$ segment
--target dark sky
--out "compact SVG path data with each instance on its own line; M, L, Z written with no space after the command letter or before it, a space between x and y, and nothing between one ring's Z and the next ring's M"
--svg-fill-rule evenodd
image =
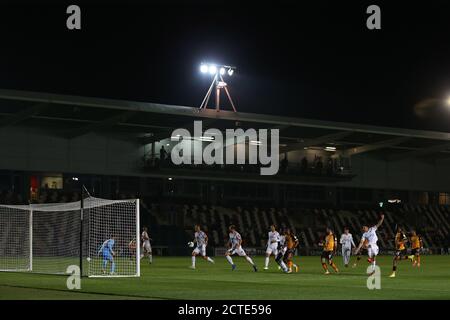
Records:
M228 83L239 111L295 116L318 119L448 131L450 127L450 110L438 102L450 95L450 3L446 1L412 1L369 2L343 1L286 1L266 2L248 1L172 1L120 2L84 2L74 0L66 3L35 5L26 2L0 5L0 88L7 88L198 106L209 85L210 78L198 72L201 60L235 65L238 71ZM66 8L68 4L80 4L82 11L82 31L66 30ZM366 28L366 9L369 4L378 4L382 11L382 30L371 31Z

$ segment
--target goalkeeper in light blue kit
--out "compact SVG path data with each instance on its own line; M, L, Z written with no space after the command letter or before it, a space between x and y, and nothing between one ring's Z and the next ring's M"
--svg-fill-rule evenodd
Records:
M102 268L103 274L106 274L106 268L109 260L111 262L110 273L111 275L115 273L115 264L114 259L115 253L113 249L115 243L114 236L109 239L104 241L98 252L98 254L102 254L103 259Z

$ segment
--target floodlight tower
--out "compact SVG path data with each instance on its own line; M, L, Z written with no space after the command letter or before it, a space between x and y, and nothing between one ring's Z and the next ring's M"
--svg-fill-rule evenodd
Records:
M213 78L212 82L199 108L200 110L204 108L206 109L209 100L214 86L216 90L216 98L215 105L216 111L220 111L220 98L221 90L224 90L232 107L235 113L237 111L233 102L226 83L223 78L223 75L228 74L228 76L232 76L236 67L229 66L212 64L208 64L202 63L200 67L200 71L205 74L209 73Z

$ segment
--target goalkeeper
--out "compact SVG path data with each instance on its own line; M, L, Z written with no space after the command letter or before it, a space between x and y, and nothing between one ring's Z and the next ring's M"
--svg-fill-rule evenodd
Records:
M115 272L115 264L114 259L115 253L113 249L115 243L114 236L109 239L104 241L98 252L99 256L101 252L103 258L102 269L103 274L106 274L106 268L109 260L111 262L110 273L112 276Z

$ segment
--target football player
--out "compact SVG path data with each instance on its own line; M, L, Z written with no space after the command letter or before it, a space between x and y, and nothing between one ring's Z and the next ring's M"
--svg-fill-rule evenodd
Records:
M355 242L354 244L353 238L351 233L349 233L349 228L345 226L344 231L344 232L341 236L340 241L344 266L347 267L350 261L351 251L352 251L352 247L356 247Z
M298 239L289 228L287 228L285 234L285 239L286 251L284 254L283 259L287 266L289 271L292 272L292 268L294 268L295 272L298 272L298 267L297 265L293 263L293 257L295 253L295 251L299 244L299 240Z
M192 263L191 268L195 270L196 264L196 256L200 254L202 258L211 263L214 263L214 260L207 256L206 253L206 247L208 242L208 238L205 232L201 230L201 229L200 225L196 224L195 227L194 241L192 242L196 243L196 247L195 248L192 252Z
M267 245L265 261L264 270L268 270L269 261L270 257L273 254L275 258L278 254L278 246L280 239L280 235L277 230L276 232L276 226L271 224L270 229L270 230L268 234L268 241Z
M110 275L116 274L115 273L115 267L114 256L116 255L113 249L114 245L115 245L115 241L113 236L111 236L111 238L104 241L99 250L98 253L99 254L101 253L103 258L102 269L103 274L106 274L106 268L109 261L111 264L110 271Z
M136 239L133 239L129 242L128 247L128 248L130 256L131 261L134 261L136 257L136 247L137 249Z
M240 234L236 231L236 227L234 225L230 225L229 228L229 249L226 251L225 256L227 260L230 264L231 264L233 272L236 268L236 266L233 261L231 257L232 255L236 254L245 258L247 262L249 262L252 266L255 272L257 272L257 268L255 264L252 259L248 256L247 255L242 247L242 239Z
M402 228L398 227L396 232L395 239L395 244L396 250L394 254L392 272L390 276L391 278L396 277L397 266L399 261L408 259L406 245L408 239L405 234Z
M142 259L144 256L148 256L149 258L149 263L152 264L152 250L151 245L150 243L151 239L148 234L148 228L144 226L143 229L141 236L142 245L143 251L141 254L140 258Z
M376 263L376 257L379 252L379 248L377 244L378 238L376 233L377 229L381 226L384 220L384 214L380 214L380 219L376 225L369 227L367 225L363 225L362 230L364 232L361 238L361 240L358 246L355 250L355 255L359 252L367 240L367 248L368 254L372 268L370 275L372 275L375 273Z
M413 266L415 266L420 267L421 259L420 254L423 247L423 242L421 237L413 230L411 233L410 241L411 245L411 254L410 258L413 260Z
M330 274L329 269L328 271L327 262L337 274L339 271L337 267L333 261L333 254L335 253L337 242L337 240L333 232L330 228L326 228L326 235L325 240L319 243L320 244L318 245L323 247L323 251L321 256L321 260L322 266L324 270L326 275Z

